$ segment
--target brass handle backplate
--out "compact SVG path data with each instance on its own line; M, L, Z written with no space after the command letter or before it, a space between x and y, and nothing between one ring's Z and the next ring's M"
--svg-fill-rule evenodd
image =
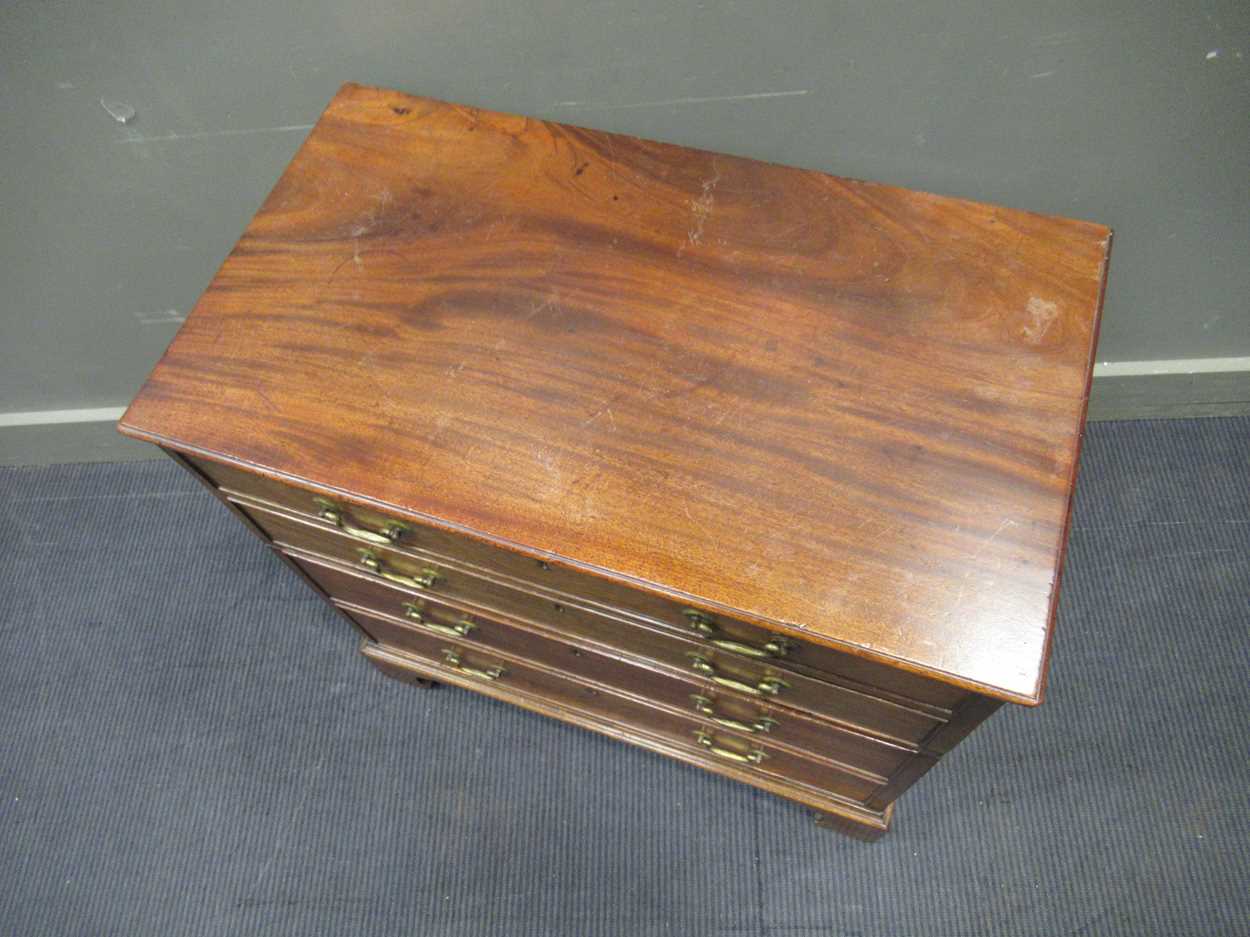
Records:
M785 657L794 647L794 643L781 636L774 636L759 647L726 638L713 621L704 613L688 608L684 613L691 627L716 647L725 651L759 659Z
M505 667L498 665L483 669L469 666L464 664L459 651L451 648L444 648L442 653L447 665L460 673L489 681L497 680L506 673Z
M700 695L692 695L692 699L695 710L706 717L712 722L725 728L744 733L751 734L768 733L777 724L776 720L766 716L760 716L754 721L749 723L731 718L717 715L712 700Z
M701 655L693 654L691 664L693 670L707 677L720 686L753 696L776 696L789 685L779 678L771 676L762 677L757 683L751 684L721 675L713 664Z
M694 737L698 743L716 756L726 760L749 765L759 765L767 756L761 749L751 749L744 753L722 747L716 744L714 736L702 730L697 730Z
M395 572L387 568L385 564L371 551L363 549L360 553L360 563L364 568L385 579L411 588L424 589L429 589L433 587L440 577L437 571L431 568L424 568L420 576L412 576Z
M407 528L402 523L391 521L386 523L379 532L353 524L340 506L324 498L316 497L314 501L318 507L317 516L330 523L351 536L381 545L388 545L399 541Z
M429 620L425 617L421 607L413 603L403 603L405 617L410 621L420 626L424 629L446 636L455 638L467 636L476 626L475 622L466 617L454 625L450 625Z

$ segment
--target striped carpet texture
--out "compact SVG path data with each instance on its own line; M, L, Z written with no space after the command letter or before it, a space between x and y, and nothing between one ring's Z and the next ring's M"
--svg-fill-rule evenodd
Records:
M1250 934L1250 419L1093 424L1086 443L1047 703L1037 710L1007 707L901 801L893 834L870 846L816 828L803 809L681 765L454 689L418 692L382 678L355 653L354 635L209 497L170 463L0 469L0 935L331 935L720 937Z

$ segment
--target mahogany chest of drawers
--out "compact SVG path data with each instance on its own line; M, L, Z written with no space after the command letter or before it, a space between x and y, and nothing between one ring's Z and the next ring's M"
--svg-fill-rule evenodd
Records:
M195 474L361 632L363 656L386 673L419 685L451 683L631 742L804 803L836 827L871 839L888 828L895 799L1002 703L1041 702L1111 233L1106 228L350 85L334 98L125 415L121 431L161 446Z

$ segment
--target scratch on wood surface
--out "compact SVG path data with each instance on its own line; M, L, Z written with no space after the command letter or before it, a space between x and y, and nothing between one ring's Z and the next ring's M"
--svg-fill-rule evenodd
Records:
M553 108L583 108L611 110L671 106L696 104L743 101L802 96L812 93L812 89L797 89L774 91L758 92L734 95L695 97L686 97L623 103L575 101L565 101L555 102Z
M715 201L714 191L721 178L721 174L715 156L712 160L714 175L702 183L702 193L699 198L690 201L692 216L691 223L687 235L687 244L696 245L702 241L704 228L714 209Z
M254 386L253 391L263 402L270 411L275 411L278 409L262 387L258 386Z
M1011 519L1004 519L990 536L984 540L973 555L974 559L978 558L994 541L1003 531L1009 527L1018 526L1017 522Z
M559 475L556 463L550 452L542 447L537 446L533 446L532 451L536 461L548 475L554 476L558 481Z
M605 405L579 424L584 427L593 423L601 416L606 415L613 432L617 432L617 426L612 409Z
M954 602L947 611L947 619L953 618L959 612L962 607L962 601L966 590L968 578L971 576L972 570L967 570L961 579L957 595Z
M447 105L466 120L466 130L474 129L479 124L480 118L480 112L475 108L452 103Z
M522 321L529 321L557 304L559 300L559 289L554 289L540 302L535 302L531 303L530 311L524 316Z
M1058 307L1056 303L1034 296L1029 299L1026 305L1026 311L1031 321L1024 327L1024 337L1031 344L1039 344L1054 323L1058 315Z

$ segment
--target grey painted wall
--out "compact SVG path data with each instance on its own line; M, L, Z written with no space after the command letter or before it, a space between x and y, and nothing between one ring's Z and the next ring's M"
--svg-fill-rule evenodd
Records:
M386 85L421 94L1110 224L1117 231L1100 361L1250 357L1250 72L1247 68L1250 4L1244 2L902 2L713 2L548 0L334 3L325 0L113 3L8 0L0 11L0 272L0 413L120 406L129 399L331 95L344 79ZM1224 374L1221 395L1250 400L1250 382ZM101 106L101 98L132 106L135 118L121 124Z

